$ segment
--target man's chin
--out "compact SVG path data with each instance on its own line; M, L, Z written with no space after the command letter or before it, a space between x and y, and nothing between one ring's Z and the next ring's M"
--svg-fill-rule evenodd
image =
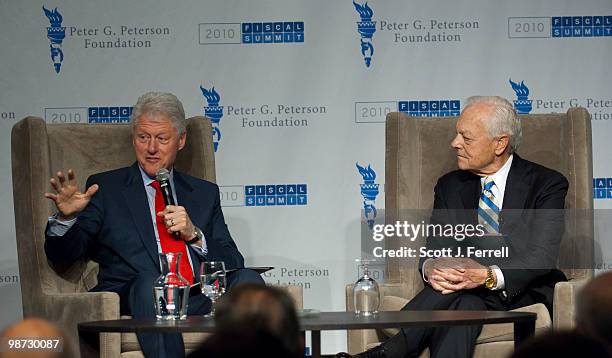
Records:
M466 159L461 157L457 157L457 162L458 168L462 170L466 170L470 168L469 167L467 164L467 163Z
M158 165L153 165L146 163L143 166L141 163L141 166L144 171L149 177L154 178L157 174L157 172L164 166Z

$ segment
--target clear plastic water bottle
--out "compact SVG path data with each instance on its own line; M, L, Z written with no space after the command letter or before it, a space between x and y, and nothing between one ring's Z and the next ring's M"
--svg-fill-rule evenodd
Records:
M370 316L378 313L381 298L380 295L380 289L378 284L370 275L368 267L369 262L374 260L359 259L355 260L360 263L359 267L363 269L363 276L358 279L353 288L354 308L356 314L362 316Z

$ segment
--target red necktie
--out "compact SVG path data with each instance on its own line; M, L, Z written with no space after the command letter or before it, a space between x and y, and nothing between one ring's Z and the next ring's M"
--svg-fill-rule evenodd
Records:
M193 272L189 263L189 259L185 241L175 238L167 232L167 229L164 222L164 218L156 215L156 224L161 247L163 253L172 252L177 252L182 253L179 265L180 275L184 278L191 284L193 284ZM159 182L153 181L150 185L156 190L155 201L155 210L156 214L164 210L166 206L161 191Z

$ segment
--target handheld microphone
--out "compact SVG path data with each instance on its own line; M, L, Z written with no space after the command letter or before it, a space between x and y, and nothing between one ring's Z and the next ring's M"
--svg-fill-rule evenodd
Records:
M175 206L176 204L174 197L172 193L172 189L170 183L170 174L168 170L164 168L158 170L155 178L159 183L165 205L171 205ZM180 239L180 232L172 232L176 239Z

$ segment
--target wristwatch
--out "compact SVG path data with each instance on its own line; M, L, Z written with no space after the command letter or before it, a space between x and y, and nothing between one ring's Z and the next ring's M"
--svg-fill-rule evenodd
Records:
M187 244L193 244L203 239L204 235L203 234L199 228L195 227L194 232L195 237L188 241L187 240Z
M493 270L491 267L487 267L487 275L484 283L486 288L490 290L491 290L495 287L495 283L496 284L494 275Z

